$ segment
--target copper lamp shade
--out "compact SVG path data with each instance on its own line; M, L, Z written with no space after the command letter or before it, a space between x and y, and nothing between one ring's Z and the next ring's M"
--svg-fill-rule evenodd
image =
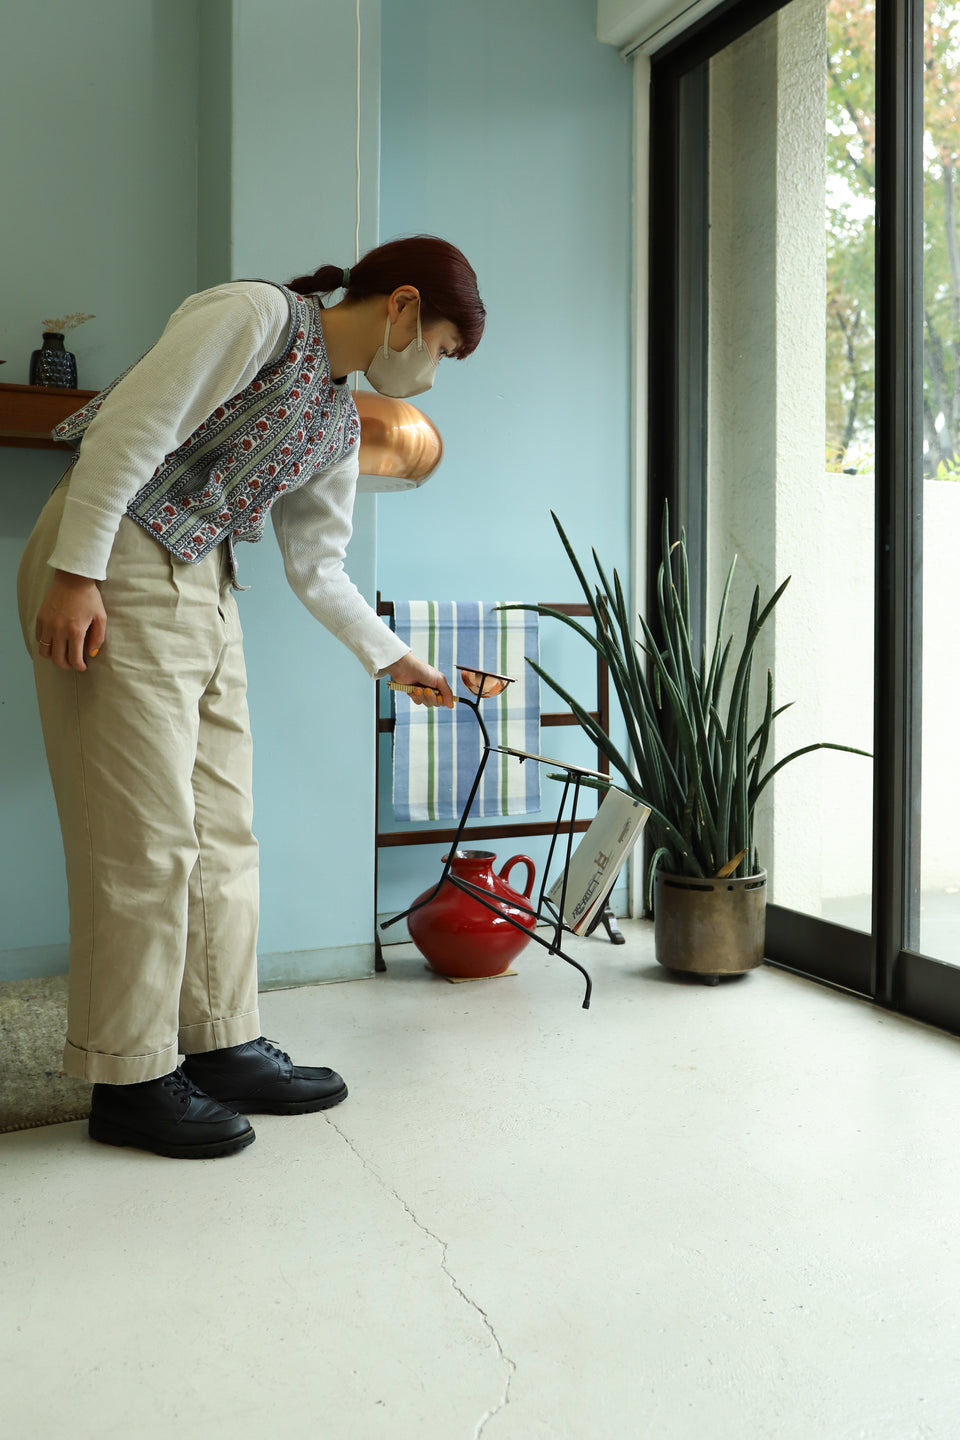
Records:
M379 492L416 488L434 472L442 459L443 445L439 432L431 420L406 400L393 398L365 390L354 390L353 394L361 424L359 463L360 474L359 489Z

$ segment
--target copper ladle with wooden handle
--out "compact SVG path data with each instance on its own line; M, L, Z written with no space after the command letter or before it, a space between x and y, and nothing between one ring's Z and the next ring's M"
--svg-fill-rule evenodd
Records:
M460 677L467 689L480 698L491 698L501 693L513 681L514 677L464 667L460 669ZM417 690L422 690L430 687L411 685L391 681L387 683L389 689L397 692L410 694ZM470 700L465 697L453 696L460 703L472 704Z

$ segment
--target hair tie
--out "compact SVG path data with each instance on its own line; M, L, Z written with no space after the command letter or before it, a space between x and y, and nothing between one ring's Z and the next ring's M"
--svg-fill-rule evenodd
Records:
M344 267L342 271L342 288L346 290L349 286L351 272L350 267Z

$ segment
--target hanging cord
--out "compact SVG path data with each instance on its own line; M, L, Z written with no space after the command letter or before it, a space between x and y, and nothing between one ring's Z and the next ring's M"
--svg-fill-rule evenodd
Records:
M360 253L359 249L361 186L360 139L361 111L361 33L360 0L356 0L355 12L356 16L356 112L355 141L355 170L356 184L355 207L355 243L354 264L359 261ZM355 370L351 389L357 389L359 382L359 372Z
M356 137L355 160L356 188L355 223L355 246L354 263L358 263L360 256L359 248L361 184L360 156L361 94L361 33L360 0L356 0Z

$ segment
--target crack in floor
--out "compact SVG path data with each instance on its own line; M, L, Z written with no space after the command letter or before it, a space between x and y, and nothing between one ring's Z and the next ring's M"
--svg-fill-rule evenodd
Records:
M327 1115L327 1121L361 1163L386 1191L395 1198L419 1230L437 1244L441 1252L441 1268L455 1292L469 1308L479 1315L495 1345L501 1360L507 1368L506 1382L498 1403L481 1417L474 1432L474 1440L479 1440L488 1422L509 1403L509 1393L517 1365L505 1352L490 1319L482 1307L463 1290L447 1265L447 1244L421 1221L405 1200L365 1158L353 1142L333 1119Z

